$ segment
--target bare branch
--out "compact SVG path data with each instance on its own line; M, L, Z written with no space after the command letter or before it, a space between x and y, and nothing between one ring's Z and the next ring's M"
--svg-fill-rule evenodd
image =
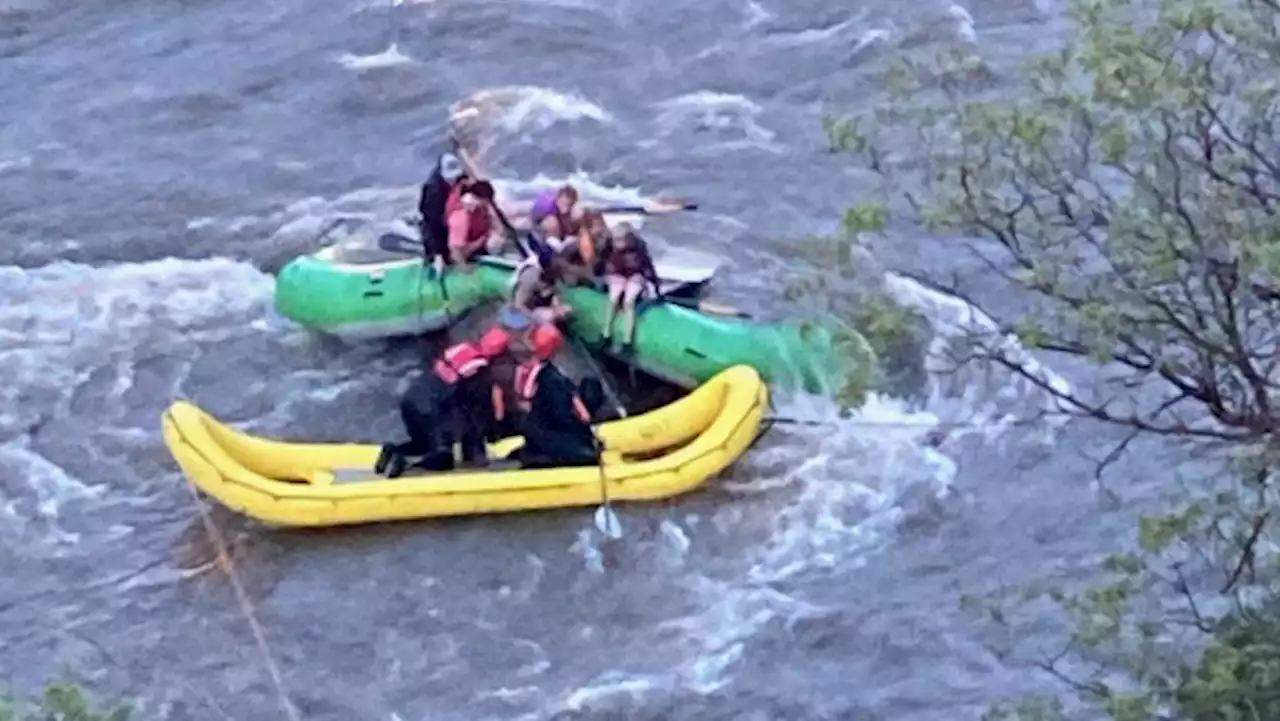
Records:
M1252 519L1250 532L1240 549L1239 560L1230 574L1226 583L1221 589L1221 593L1228 593L1234 588L1247 568L1252 573L1256 547L1266 523L1270 516L1271 512L1267 511Z

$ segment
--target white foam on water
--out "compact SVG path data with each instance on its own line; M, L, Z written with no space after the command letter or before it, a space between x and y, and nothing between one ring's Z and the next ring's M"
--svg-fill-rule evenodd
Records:
M553 705L553 709L611 706L628 701L642 688L681 689L705 695L729 684L753 637L769 626L819 617L832 611L787 593L811 574L858 567L892 543L897 529L921 495L943 500L951 494L958 469L955 461L938 448L937 430L951 428L950 441L972 433L989 443L997 442L1011 426L1016 410L1053 406L1047 394L1032 385L1012 382L1008 373L991 373L1001 380L976 383L971 375L963 392L956 393L956 377L936 358L947 341L959 333L998 332L993 320L960 300L902 278L891 278L888 288L899 300L927 314L937 334L929 349L930 384L924 410L914 410L898 399L873 396L853 414L846 416L829 400L803 395L780 399L778 416L828 422L822 427L779 427L775 434L787 433L786 442L764 442L742 460L752 481L725 485L739 500L719 506L706 523L662 521L662 558L673 567L687 567L684 558L706 532L729 537L742 552L741 561L708 574L672 573L699 600L697 613L660 624L657 632L678 632L685 661L656 676L649 669L629 676L615 670L587 683ZM1065 381L1050 370L1036 366L1053 387L1066 388ZM1013 339L1002 338L1011 353L1024 353ZM1041 442L1051 442L1056 427L1046 427Z
M748 0L743 8L744 18L743 25L744 29L751 29L776 17L777 16L755 0Z
M181 354L194 343L213 342L233 335L264 315L271 298L272 279L248 264L220 259L194 261L169 259L145 263L98 267L62 262L34 269L0 267L0 292L6 300L0 307L0 462L8 472L0 491L0 536L13 529L30 541L31 534L46 542L66 545L79 537L58 527L59 509L69 500L101 497L108 490L107 479L76 477L58 464L60 459L43 457L32 448L33 435L50 420L69 417L76 390L101 368L111 370L116 380L106 391L107 401L120 400L117 415L127 411L121 398L132 386L133 365L138 359ZM125 441L139 441L123 430L118 436ZM158 442L158 426L150 440Z
M861 23L869 15L869 10L863 9L855 15L841 22L821 28L808 28L797 32L779 33L772 34L766 37L765 43L771 46L784 48L805 47L815 45L842 38L847 32Z
M463 137L484 138L479 148L481 155L496 138L494 131L499 130L506 134L521 132L546 130L562 122L572 123L586 121L602 124L614 124L614 117L607 110L577 93L530 85L483 88L452 104L449 111L449 123Z
M718 152L744 147L782 153L783 148L776 140L776 133L760 124L758 118L764 111L763 107L742 95L709 90L701 90L654 103L656 114L654 121L660 134L666 137L680 132L711 131L724 135L724 139L718 142L702 143Z
M30 168L33 163L31 156L22 155L20 156L0 157L0 173Z
M295 201L273 215L257 221L277 227L265 244L274 247L298 247L298 253L316 251L314 239L334 221L343 217L363 219L379 225L395 223L415 211L420 190L418 185L362 189L333 198L309 197ZM519 209L528 205L539 192L569 183L578 189L584 205L599 207L642 204L647 198L639 189L620 185L605 185L597 182L589 174L579 172L564 176L551 176L540 174L531 179L493 178L497 200L514 219L519 215ZM636 228L643 228L645 217L640 215L611 215L612 222L628 221ZM665 245L654 242L655 252L665 250ZM705 256L700 262L707 264L714 259Z
M414 59L400 50L397 43L392 42L386 49L378 53L363 55L343 53L334 60L348 70L361 71L401 66L416 62Z
M890 273L886 277L885 289L895 301L919 312L929 319L935 335L926 352L926 369L929 375L929 407L939 414L943 426L962 426L970 432L982 432L988 440L993 440L1016 423L1045 414L1050 414L1043 424L1030 425L1025 430L1044 433L1042 440L1049 440L1067 420L1053 394L1045 392L1030 380L988 365L970 364L958 369L950 349L956 340L980 338L986 347L1000 350L1056 394L1067 395L1073 390L1067 380L1043 365L1020 345L1016 337L1002 331L993 318L958 297L929 288L914 280Z
M975 21L970 12L962 5L952 2L947 5L946 14L955 21L955 38L969 45L976 46L978 41Z
M856 54L870 47L874 46L883 45L892 42L897 36L897 32L895 28L891 26L886 28L873 28L865 30L859 37L853 48L850 50L850 55Z

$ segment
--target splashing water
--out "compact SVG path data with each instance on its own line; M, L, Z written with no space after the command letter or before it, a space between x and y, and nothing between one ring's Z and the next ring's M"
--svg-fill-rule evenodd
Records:
M456 137L469 146L474 146L483 156L497 138L497 131L508 134L549 129L562 122L573 123L586 120L601 124L613 124L614 117L603 108L579 95L537 86L507 86L482 89L452 104L449 109L449 123Z
M58 524L61 509L66 502L99 499L109 491L119 501L122 488L112 486L114 480L129 477L131 456L145 448L156 449L155 419L188 370L192 351L203 344L225 342L264 318L272 281L251 266L228 260L168 261L99 268L60 262L33 270L0 267L0 283L7 301L0 310L0 466L6 469L0 491L0 513L17 523L0 523L0 534L13 529L29 543L35 534L55 544L74 542L95 524L80 518L80 527L69 531ZM135 406L141 397L151 397L153 406L139 415Z
M742 95L710 91L698 91L655 103L657 114L654 121L663 137L684 132L711 133L718 141L706 144L708 152L720 152L737 148L754 148L774 152L781 152L776 133L760 124L759 118L764 108Z
M958 396L952 394L953 375L931 365L931 387L924 411L910 411L899 401L874 395L853 414L843 418L830 400L801 395L780 402L781 415L830 422L829 428L784 429L787 441L761 445L742 461L746 481L721 483L736 499L717 506L708 519L687 518L683 525L669 518L661 522L664 562L674 568L689 568L684 559L707 544L742 550L735 562L723 562L710 573L671 574L696 601L692 614L664 621L656 632L677 634L685 651L675 656L683 660L666 670L649 667L610 670L571 692L551 707L555 710L604 712L633 706L654 694L680 689L699 695L711 694L731 683L754 638L781 623L787 626L839 612L789 594L788 589L818 575L838 572L842 578L891 545L896 530L919 503L929 504L951 496L958 467L944 451L969 433L994 443L1011 427L1013 407L1037 408L1052 402L1035 386L1005 382L970 388ZM937 332L930 354L937 354L950 335L975 328L994 331L994 322L960 300L894 276L887 285L899 300L929 315ZM939 445L934 432L947 425L958 428ZM1060 386L1066 381L1042 368L1051 382ZM1037 442L1052 443L1054 434L1047 431ZM598 557L588 557L587 562L599 572Z
M384 50L378 53L363 55L344 53L335 60L345 68L354 71L361 71L394 67L415 63L414 59L400 50L398 44L393 42Z

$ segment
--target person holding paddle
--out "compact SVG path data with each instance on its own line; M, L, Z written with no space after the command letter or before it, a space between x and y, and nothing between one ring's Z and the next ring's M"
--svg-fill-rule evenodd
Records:
M479 181L459 183L451 193L446 203L448 234L448 244L453 264L465 268L478 256L488 252L498 252L506 242L500 231L494 208L494 189L490 181Z
M519 366L513 376L516 404L525 414L520 427L526 444L514 454L524 468L552 468L596 465L600 459L595 437L590 425L592 411L584 402L575 385L552 361L565 345L564 336L553 324L537 326L531 335L532 358Z

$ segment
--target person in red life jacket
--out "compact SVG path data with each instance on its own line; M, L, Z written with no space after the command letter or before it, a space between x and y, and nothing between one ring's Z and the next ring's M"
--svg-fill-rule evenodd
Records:
M453 189L446 203L446 219L448 230L448 244L452 262L458 266L467 266L478 256L486 252L496 252L500 250L504 241L499 231L500 225L493 210L494 189L491 183L482 180L468 183L462 183Z
M603 345L610 345L614 318L620 304L623 311L625 328L623 346L628 347L633 343L636 319L636 304L651 285L655 297L660 299L659 282L653 262L646 243L634 231L630 224L622 223L618 227L612 247L604 261L604 275L608 288L608 296L602 338Z
M532 357L516 369L514 380L516 403L525 413L520 428L526 444L516 453L523 468L546 468L596 465L599 461L597 442L590 426L591 413L579 396L574 384L551 360L562 348L565 342L563 335L554 325L546 324L535 329L531 335Z
M485 462L485 439L491 435L490 426L505 416L505 398L500 386L494 382L490 365L509 350L510 336L498 327L486 332L478 343L459 343L445 350L427 373L423 373L406 391L400 403L401 418L409 438L404 444L383 444L374 471L396 479L411 465L431 471L448 471L454 468L454 438L461 442L463 464L480 465Z

